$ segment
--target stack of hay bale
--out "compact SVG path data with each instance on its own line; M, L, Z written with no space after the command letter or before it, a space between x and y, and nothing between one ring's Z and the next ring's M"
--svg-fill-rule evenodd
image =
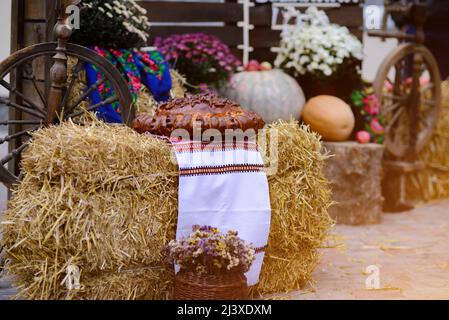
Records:
M449 107L449 81L442 82L442 104L441 113L435 131L431 140L419 156L422 161L426 164L426 169L416 173L407 177L406 190L407 198L411 200L430 200L449 196Z
M4 219L4 240L8 249L7 253L9 269L17 278L21 295L33 299L56 299L71 298L72 293L78 298L106 299L111 298L167 298L170 278L161 264L163 244L173 238L177 212L177 169L170 159L171 151L169 146L155 139L139 135L127 127L109 126L100 123L84 127L69 123L60 126L42 130L36 133L23 158L24 179L13 195ZM78 266L81 270L81 290L69 292L63 282L69 265Z
M32 299L170 299L172 294L173 268L164 264L163 247L176 236L178 177L176 161L170 146L165 142L153 137L140 135L128 128L97 123L81 126L69 122L58 126L40 130L34 134L32 142L23 155L24 179L14 192L3 222L3 243L6 247L7 269L13 275L21 297ZM306 128L293 122L273 124L273 128L278 130L279 148L278 172L269 177L272 209L272 224L269 243L259 285L252 292L261 294L292 290L307 284L318 261L318 250L332 222L327 213L331 200L329 186L322 173L324 158L320 153L321 147L318 137ZM67 285L67 270L80 268L80 288L70 290Z

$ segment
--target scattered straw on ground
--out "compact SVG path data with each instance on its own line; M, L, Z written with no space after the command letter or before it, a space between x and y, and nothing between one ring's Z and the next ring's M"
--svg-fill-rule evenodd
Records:
M139 135L127 127L111 126L96 122L80 126L68 122L59 126L39 130L33 136L32 142L23 155L24 180L14 192L3 222L3 242L6 246L7 270L13 275L21 297L32 299L167 299L171 297L173 278L172 268L164 265L162 248L169 240L174 238L177 215L178 175L171 148L164 142L152 137ZM323 159L319 139L305 127L292 122L272 125L277 130L280 144L278 173L269 177L272 208L272 224L269 243L259 285L251 291L256 294L281 292L296 289L308 283L318 260L317 248L321 245L332 222L326 212L331 200L329 187L322 173ZM65 283L67 266L77 266L81 273L81 289L69 290Z

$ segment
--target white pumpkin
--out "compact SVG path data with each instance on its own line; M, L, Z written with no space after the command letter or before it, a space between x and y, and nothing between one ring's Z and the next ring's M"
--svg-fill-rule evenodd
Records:
M306 101L301 87L297 84L296 80L279 69L264 71L247 71L234 74L222 95L238 103L245 109L257 112L263 118L266 123L270 123L279 119L288 120L292 117L297 120L301 119L301 114Z

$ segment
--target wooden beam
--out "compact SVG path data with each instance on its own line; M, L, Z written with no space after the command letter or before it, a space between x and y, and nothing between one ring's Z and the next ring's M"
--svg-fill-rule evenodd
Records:
M186 2L171 2L159 1L155 2L139 1L139 4L143 7L148 10L148 15L150 22L203 22L220 21L228 23L237 23L238 21L242 21L243 17L242 5L237 3L208 3Z

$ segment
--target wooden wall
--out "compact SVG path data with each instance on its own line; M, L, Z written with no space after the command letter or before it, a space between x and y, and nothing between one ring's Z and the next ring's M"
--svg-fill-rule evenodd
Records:
M164 37L169 35L193 32L204 32L216 35L231 47L231 48L239 57L243 52L236 47L243 43L243 31L236 23L243 20L243 12L242 5L236 0L227 0L222 3L140 0L139 3L148 10L148 15L151 22L156 23L163 23L163 25L156 24L151 31L152 39L159 36ZM32 44L51 40L53 27L55 22L54 8L56 0L12 0L13 11L12 30L13 37L11 47L13 51ZM250 31L250 44L255 50L250 54L250 58L261 60L274 60L275 54L269 49L279 44L280 32L271 29L272 10L270 4L256 4L250 11L250 23L256 27ZM347 26L357 37L362 38L363 11L361 4L343 4L340 8L324 8L333 22ZM220 26L202 26L201 24L208 22L222 23Z
M12 0L11 39L11 51L13 52L27 46L52 40L52 33L56 18L54 8L55 0ZM12 86L17 88L28 97L31 97L36 104L41 104L41 101L37 94L31 81L26 79L21 73L11 74L10 82ZM46 59L38 62L40 67L38 86L42 92L49 89L49 82L45 80L49 79L48 73L51 63L50 59ZM27 119L27 115L13 108L10 108L10 114L13 114L15 119ZM13 150L22 144L21 139L12 139L9 144L9 149ZM9 128L10 134L23 130L22 125L11 125ZM18 173L18 162L10 161L11 169ZM10 99L15 102L21 103L20 98L11 94Z
M12 51L34 44L51 40L52 31L55 21L54 6L56 1L52 0L12 0L12 42L11 47Z
M151 1L137 1L147 9L149 18L152 23L163 23L163 25L156 24L151 30L152 39L159 36L164 37L173 34L178 34L194 32L204 32L216 35L231 47L233 51L241 56L242 52L236 46L243 43L243 31L236 23L243 20L243 12L242 5L235 0L228 0L224 3L185 2ZM256 4L250 11L250 23L254 25L254 29L250 31L250 44L254 49L249 58L261 60L274 60L275 54L269 49L278 45L280 38L280 31L271 30L272 9L270 4ZM348 27L357 37L362 38L363 13L362 5L351 3L335 8L330 7L321 9L326 10L331 21ZM222 22L224 26L200 26L206 22ZM196 24L196 26L179 25L179 23Z

